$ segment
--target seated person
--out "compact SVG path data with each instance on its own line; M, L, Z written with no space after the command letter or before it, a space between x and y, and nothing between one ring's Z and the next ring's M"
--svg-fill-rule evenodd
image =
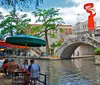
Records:
M6 60L4 61L2 67L5 74L7 75L8 63L9 62L8 59L4 59Z
M18 69L19 66L18 65L14 60L13 58L9 63L8 61L8 72L11 73L17 69Z
M28 70L28 65L29 67L28 62L28 61L27 58L21 66L21 68L25 69L23 70Z

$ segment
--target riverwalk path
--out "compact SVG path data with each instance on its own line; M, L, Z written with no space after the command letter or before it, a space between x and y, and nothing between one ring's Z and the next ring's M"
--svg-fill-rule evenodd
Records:
M0 72L0 85L12 85L12 81L10 77L6 76L4 73Z

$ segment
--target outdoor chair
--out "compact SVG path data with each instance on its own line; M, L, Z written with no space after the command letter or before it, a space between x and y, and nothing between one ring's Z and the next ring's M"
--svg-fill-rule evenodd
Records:
M12 85L21 85L25 82L26 78L26 72L13 72L12 75Z

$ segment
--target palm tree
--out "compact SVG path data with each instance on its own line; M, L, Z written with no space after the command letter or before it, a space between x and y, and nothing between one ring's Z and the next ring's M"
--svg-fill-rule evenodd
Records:
M15 16L15 20L16 28L15 26L16 32L16 34L26 34L27 32L28 26L29 28L29 22L32 20L29 18L27 18L27 14L19 15L17 12Z
M32 12L36 18L37 17L39 18L35 21L37 22L41 22L44 23L40 26L39 26L38 30L36 27L35 29L33 26L33 32L35 30L36 31L36 28L37 30L38 33L34 35L38 35L37 34L41 36L45 36L46 44L46 53L49 54L50 54L49 44L48 40L48 36L55 37L55 36L57 33L58 27L57 29L58 24L62 24L63 22L61 17L56 17L59 15L58 11L60 10L57 9L51 8L47 10L43 9L45 10L39 9L35 10L37 11Z
M2 21L1 20L0 27L1 29L2 27L1 34L5 35L10 34L12 36L15 34L27 33L27 31L28 25L31 20L32 19L27 18L27 14L21 15L20 15L17 13L14 14L14 16L12 12L10 12L10 14L4 17L6 18Z

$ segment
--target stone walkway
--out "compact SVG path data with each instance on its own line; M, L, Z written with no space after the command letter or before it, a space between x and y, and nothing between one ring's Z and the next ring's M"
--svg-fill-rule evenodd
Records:
M4 75L4 73L0 73L0 85L12 85L11 80L12 79Z

